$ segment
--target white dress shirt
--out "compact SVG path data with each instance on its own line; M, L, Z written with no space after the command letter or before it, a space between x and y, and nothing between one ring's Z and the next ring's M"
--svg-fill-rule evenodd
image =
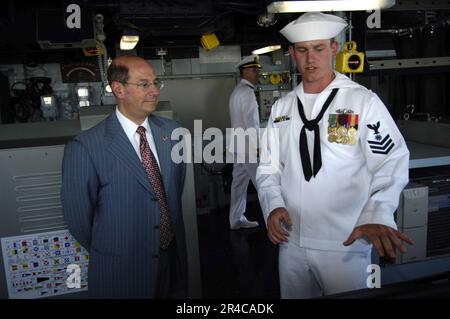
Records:
M234 128L242 128L245 130L249 128L254 128L259 129L259 119L258 106L255 95L254 90L254 85L247 80L241 78L241 80L233 91L229 102L230 114L231 126Z
M304 104L303 102L305 117L306 115L306 119L311 120L313 107L316 99L319 94L304 93Z
M238 128L245 130L252 128L256 129L256 134L259 129L259 115L258 106L254 90L254 85L245 79L242 79L235 88L230 97L229 104L229 111L231 123L231 127L235 129ZM229 145L231 153L246 155L252 153L256 155L257 149L257 141L254 139L249 139L248 143L244 150L238 149L234 143ZM231 140L235 140L235 135L231 135Z
M160 166L156 147L151 131L148 121L147 117L144 122L140 125L136 124L125 116L119 111L118 107L116 107L116 115L119 121L134 149L140 160L142 161L140 150L140 136L137 130L139 126L143 126L146 131L146 137L150 148L157 161L159 168Z

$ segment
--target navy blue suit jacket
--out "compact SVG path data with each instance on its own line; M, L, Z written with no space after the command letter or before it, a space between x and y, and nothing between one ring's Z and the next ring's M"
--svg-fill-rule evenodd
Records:
M63 165L63 182L61 195L65 220L71 233L90 253L88 281L90 296L99 298L146 297L154 297L158 270L160 212L155 194L140 160L114 113L96 126L80 134L65 146ZM152 115L148 119L155 142L172 221L174 225L177 247L182 270L183 286L187 285L185 230L182 215L181 199L185 175L185 163L175 164L171 159L171 147L180 141L171 141L171 132L180 125L174 121Z

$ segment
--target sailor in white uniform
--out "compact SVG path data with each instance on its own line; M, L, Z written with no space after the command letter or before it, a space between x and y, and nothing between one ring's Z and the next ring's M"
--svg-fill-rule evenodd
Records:
M260 164L257 171L258 194L268 229L269 239L279 245L279 273L282 298L311 298L351 290L367 288L366 281L370 273L366 272L371 260L371 250L373 245L379 255L394 258L396 249L405 252L402 241L412 244L412 240L397 230L393 215L398 205L400 193L408 181L409 153L404 140L385 106L376 94L333 70L333 61L338 49L338 43L333 40L347 25L344 20L336 16L314 12L305 14L279 31L292 43L289 50L302 77L302 82L291 92L273 105L265 136L262 140Z
M253 228L258 226L258 222L254 221L250 221L245 217L244 213L246 209L247 190L250 179L256 188L256 182L255 178L258 165L256 156L250 157L249 154L256 154L257 150L257 132L259 128L259 117L258 106L254 91L259 78L259 71L261 67L258 56L253 55L244 58L237 66L240 72L242 78L232 93L229 102L231 125L233 129L242 129L243 132L249 129L256 133L254 136L253 143L249 143L247 148L244 144L233 143L230 150L234 155L229 216L230 228L234 230L242 228Z

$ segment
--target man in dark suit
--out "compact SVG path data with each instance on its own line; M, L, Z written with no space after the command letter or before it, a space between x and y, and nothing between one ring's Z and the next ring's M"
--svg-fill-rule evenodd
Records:
M97 298L185 298L187 290L187 272L185 231L182 215L181 198L185 175L185 163L175 164L171 159L171 147L180 141L171 140L171 132L180 125L174 121L152 115L157 105L161 87L152 65L140 57L127 55L116 58L108 69L108 80L116 98L117 108L110 116L96 126L82 133L66 145L63 163L63 183L61 195L65 220L71 233L90 253L88 284L90 295Z

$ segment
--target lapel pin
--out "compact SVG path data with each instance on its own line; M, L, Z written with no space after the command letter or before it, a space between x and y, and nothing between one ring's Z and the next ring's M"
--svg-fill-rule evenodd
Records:
M169 138L168 137L167 135L164 135L162 138L164 142L167 142Z

